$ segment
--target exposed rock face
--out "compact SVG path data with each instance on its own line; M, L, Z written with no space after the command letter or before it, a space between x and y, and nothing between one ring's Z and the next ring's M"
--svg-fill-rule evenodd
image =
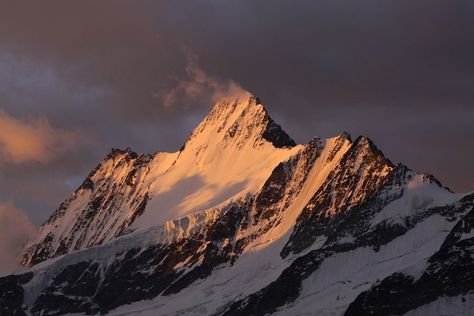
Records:
M313 244L317 237L326 234L331 229L335 231L337 226L355 211L357 218L362 215L354 209L362 205L380 191L383 185L389 180L394 167L375 146L370 140L364 137L359 137L337 167L332 170L325 182L303 210L288 243L282 250L282 256L286 257L290 252L299 253Z
M0 278L0 312L2 315L23 316L27 315L25 311L27 308L24 303L24 288L21 286L30 281L33 276L33 273L29 272L19 275L12 275Z
M404 166L392 164L367 137L359 137L353 142L347 132L327 140L315 138L304 145L298 145L272 120L259 100L251 95L244 100L218 103L193 132L179 152L139 155L129 150L113 150L87 178L78 190L60 206L41 229L40 236L28 244L21 257L24 264L35 266L25 272L0 278L0 315L61 315L69 313L127 315L262 315L270 314L291 315L403 315L450 297L461 297L461 307L470 310L469 299L474 294L474 194L464 196L452 193L431 175L417 174Z
M462 199L457 205L442 208L437 211L447 216L453 216L460 210L472 210L460 220L456 224L439 250L427 260L428 265L421 273L420 278L401 272L394 273L358 296L349 306L344 315L361 315L365 314L376 315L402 315L421 306L431 303L442 297L466 296L474 291L474 271L473 267L474 253L474 206L474 193ZM472 309L467 313L473 313Z
M151 156L137 154L129 150L123 150L113 149L103 162L94 169L72 196L62 203L59 207L42 227L39 238L27 245L20 262L26 265L33 265L50 258L69 253L73 251L100 244L122 234L134 220L144 212L148 199L148 189L144 183L144 179L149 171L148 167L152 160ZM126 213L117 212L117 210L127 210Z

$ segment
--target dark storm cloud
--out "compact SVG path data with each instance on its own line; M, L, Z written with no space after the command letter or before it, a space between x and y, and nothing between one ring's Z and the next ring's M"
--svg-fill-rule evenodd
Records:
M474 186L474 166L468 159L474 155L474 109L474 6L472 0L392 1L248 1L232 2L210 1L163 2L151 1L21 1L9 2L0 0L0 108L19 120L45 116L52 128L60 130L79 130L89 141L60 154L52 163L29 166L0 167L0 200L12 199L38 222L87 174L112 146L128 147L147 152L177 149L210 106L209 102L218 94L238 84L261 97L270 112L298 141L303 142L313 135L332 136L343 130L370 136L391 159L405 163L417 170L433 173L454 190L472 190Z
M395 161L401 161L418 170L434 173L455 190L468 190L474 187L474 166L467 160L474 155L474 143L469 135L474 133L474 1L343 1L277 2L242 2L210 5L195 1L179 11L179 5L172 3L155 12L181 12L161 15L157 20L164 21L161 27L181 38L200 57L201 65L213 75L229 76L246 88L258 94L291 134L300 141L305 141L312 134L327 136L334 135L344 129L356 135L367 134Z

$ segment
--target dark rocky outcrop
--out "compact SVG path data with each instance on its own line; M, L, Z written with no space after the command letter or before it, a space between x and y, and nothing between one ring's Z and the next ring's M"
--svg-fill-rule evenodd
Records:
M276 124L273 120L270 120L262 136L265 139L270 142L277 148L289 147L293 147L297 145L296 144L292 138L284 131L283 130L280 125Z
M471 233L474 226L474 209L467 214L453 228L438 252L431 256L428 260L428 266L417 279L413 276L402 273L396 273L388 277L361 294L350 304L344 315L348 316L355 315L402 315L411 310L435 301L439 298L465 295L474 293L474 238ZM473 208L474 194L463 198L458 208L465 210ZM444 211L452 213L456 211L452 206L451 209L445 207Z
M26 316L24 302L24 290L22 286L23 285L30 281L33 276L33 272L29 272L24 274L5 276L0 278L0 315L22 316Z

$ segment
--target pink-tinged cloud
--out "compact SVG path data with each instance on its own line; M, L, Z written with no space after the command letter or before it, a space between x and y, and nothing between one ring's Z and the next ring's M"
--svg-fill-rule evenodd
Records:
M197 62L197 58L193 56L188 56L187 65L185 69L187 77L187 79L178 81L176 85L170 90L162 94L164 106L168 108L171 107L179 102L189 103L198 100L208 99L206 102L214 103L226 98L241 98L250 94L238 84L231 80L221 81L214 77L210 76L200 68Z
M45 118L39 118L19 119L14 117L0 109L0 164L4 163L19 164L30 162L48 163L59 155L75 148L77 144L82 142L82 137L78 132L61 130L53 128Z
M17 270L19 267L17 257L20 250L28 238L32 238L36 234L37 230L35 226L29 221L28 217L11 202L0 202L0 274Z

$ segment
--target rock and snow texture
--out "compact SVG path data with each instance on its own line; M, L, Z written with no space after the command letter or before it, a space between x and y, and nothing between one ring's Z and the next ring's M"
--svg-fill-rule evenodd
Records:
M473 315L474 279L474 194L458 195L447 190L432 176L414 172L402 165L395 165L365 136L353 141L347 133L328 139L315 138L299 146L272 120L259 100L250 95L237 100L218 103L192 133L179 152L139 155L129 150L113 150L87 178L79 189L61 205L41 228L39 237L26 245L21 257L22 263L33 266L25 271L0 278L0 315L62 315L67 313L125 315L419 315L424 313L450 315Z
M298 150L293 140L271 119L263 106L257 98L249 96L245 99L218 103L209 114L193 132L180 151L176 153L165 153L159 152L154 155L139 155L131 151L114 149L87 178L79 189L61 205L42 227L38 238L27 245L21 259L23 264L35 264L49 258L103 243L129 231L149 228L180 217L213 208L255 192L268 177L275 166Z

